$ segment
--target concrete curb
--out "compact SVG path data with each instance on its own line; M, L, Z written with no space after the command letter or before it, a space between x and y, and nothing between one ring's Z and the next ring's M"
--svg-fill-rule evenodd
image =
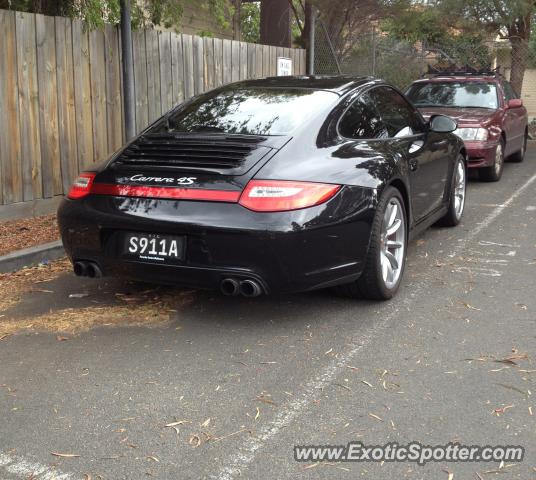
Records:
M0 256L0 273L5 273L21 269L25 266L35 266L44 261L48 261L58 259L65 255L65 252L61 240L58 240L37 246L23 249Z

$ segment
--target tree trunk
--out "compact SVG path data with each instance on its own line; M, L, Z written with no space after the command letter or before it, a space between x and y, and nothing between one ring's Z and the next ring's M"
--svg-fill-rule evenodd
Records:
M512 47L511 56L511 62L510 81L515 92L521 96L524 77L528 62L529 44L533 14L532 7L531 11L522 18L517 19L509 28L509 39Z
M512 61L510 75L510 82L513 88L518 95L521 95L526 67L527 67L528 47L528 41L517 37L510 39L512 47L511 53Z
M287 0L261 0L260 36L262 44L284 47L291 47L290 5Z

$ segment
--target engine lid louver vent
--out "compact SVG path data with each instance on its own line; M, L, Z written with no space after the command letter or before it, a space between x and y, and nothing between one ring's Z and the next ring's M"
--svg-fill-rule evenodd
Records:
M258 145L267 139L261 136L215 134L165 133L149 133L141 136L126 148L114 161L114 166L149 167L157 167L165 169L174 169L197 171L206 171L224 174L239 174L244 173L260 160L269 152L270 148Z

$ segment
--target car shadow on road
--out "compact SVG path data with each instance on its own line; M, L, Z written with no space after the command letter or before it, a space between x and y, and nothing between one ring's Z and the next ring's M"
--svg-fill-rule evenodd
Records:
M124 326L161 327L190 321L197 323L225 322L231 325L245 325L258 322L283 322L304 319L313 322L321 316L337 315L341 310L353 309L357 311L362 308L377 303L340 297L330 290L323 290L291 295L263 296L252 298L223 296L220 292L188 289L177 287L156 285L115 278L90 279L77 277L69 271L65 271L49 281L30 285L15 303L0 313L0 333L5 332L13 333L25 330L76 333L100 327L120 327Z

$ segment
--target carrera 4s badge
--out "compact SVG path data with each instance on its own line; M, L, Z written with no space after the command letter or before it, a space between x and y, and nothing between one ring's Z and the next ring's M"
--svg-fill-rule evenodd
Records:
M190 185L194 183L197 177L179 177L181 178L168 177L145 176L141 174L137 174L131 177L130 176L130 181L148 183L146 182L162 183L184 185Z

